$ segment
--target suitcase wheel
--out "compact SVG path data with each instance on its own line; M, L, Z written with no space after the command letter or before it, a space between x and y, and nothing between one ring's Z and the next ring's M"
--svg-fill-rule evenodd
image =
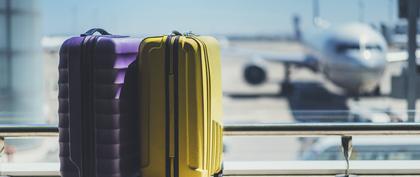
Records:
M213 177L223 177L223 172L224 166L222 162L222 167L220 171L213 175Z
M221 171L213 175L213 177L223 177L223 171Z

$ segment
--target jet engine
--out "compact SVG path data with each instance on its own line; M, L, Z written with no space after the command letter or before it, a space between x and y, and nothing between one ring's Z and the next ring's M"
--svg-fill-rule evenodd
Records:
M262 63L263 62L256 60L258 61L253 61L247 64L244 68L244 77L247 83L251 84L252 85L259 85L263 83L267 80L267 71L265 67Z

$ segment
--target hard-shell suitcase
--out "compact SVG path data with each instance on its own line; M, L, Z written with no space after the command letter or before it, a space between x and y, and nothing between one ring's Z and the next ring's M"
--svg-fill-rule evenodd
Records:
M221 120L222 104L220 53L217 41L211 37L188 35L181 35L177 32L176 35L152 37L144 39L140 45L138 61L139 67L139 90L140 146L141 150L140 157L140 176L145 177L196 177L221 176L222 166L222 124Z
M138 175L139 156L138 147L138 117L136 109L137 95L137 77L136 72L127 72L129 65L135 61L141 39L124 36L111 35L102 29L92 29L78 37L72 37L64 42L60 50L59 73L59 118L60 172L63 177L128 177ZM103 35L92 35L98 31Z

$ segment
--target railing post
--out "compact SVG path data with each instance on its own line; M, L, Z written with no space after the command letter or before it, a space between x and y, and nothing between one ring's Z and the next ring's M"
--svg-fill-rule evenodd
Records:
M1 158L1 154L4 152L5 148L5 141L4 137L1 137L0 135L0 156Z
M341 144L343 152L344 157L346 161L346 169L344 174L339 174L335 176L339 177L356 177L356 175L351 175L349 171L350 169L350 160L353 148L352 143L352 136L341 136Z

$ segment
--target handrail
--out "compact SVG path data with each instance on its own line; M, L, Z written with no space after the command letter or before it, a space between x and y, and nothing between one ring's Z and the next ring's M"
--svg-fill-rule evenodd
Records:
M349 136L351 141L351 136L358 135L420 135L420 123L334 123L290 123L286 124L228 124L224 126L224 135L229 136L272 135L279 136L340 136L344 137ZM305 171L301 169L285 169L291 166L286 166L283 168L277 168L267 165L269 163L247 163L249 167L253 167L248 169L237 168L237 165L244 166L242 162L238 164L233 162L225 162L226 174L236 175L241 174L252 175L271 174L280 174L309 173L315 173L336 174L340 172L342 167L328 171L323 170L317 171L311 169ZM18 124L8 125L0 124L0 141L6 137L45 137L58 136L59 128L55 125ZM6 174L12 176L19 174L21 167L16 168L10 169L5 168L9 166L3 166L0 170L0 175ZM395 171L391 171L403 174L417 174L420 172L412 169L418 169L410 167ZM59 174L57 164L52 164L53 170L49 169L48 174L54 176ZM365 169L355 170L352 168L353 172L357 172L357 174L371 174ZM27 174L29 171L22 171L22 174ZM47 174L45 171L41 174ZM373 171L377 173L377 169ZM350 167L347 164L347 169Z
M324 176L327 177L331 177L336 175L342 173L345 165L344 161L224 161L224 172L223 176L245 176L249 177L256 176L268 176L272 177L276 176L311 177L309 176L318 177ZM416 160L405 161L385 160L370 160L366 161L352 161L352 167L351 172L360 176L391 176L395 177L401 175L402 177L413 176L418 176L420 173L420 161ZM15 176L26 177L44 177L48 176L53 177L60 177L60 166L58 162L56 163L4 163L0 165L0 176L15 177Z
M420 123L297 123L291 124L238 124L226 125L224 128L224 135L232 136L235 135L243 136L256 135L296 136L343 136L366 135L420 135Z
M262 135L291 136L343 136L366 135L420 135L420 123L290 123L284 124L228 124L224 126L224 135L229 136L239 136ZM58 136L58 129L56 125L17 124L9 125L0 124L0 137L31 137Z
M34 124L0 124L0 137L41 137L58 136L58 131L59 133L58 127L54 125Z

